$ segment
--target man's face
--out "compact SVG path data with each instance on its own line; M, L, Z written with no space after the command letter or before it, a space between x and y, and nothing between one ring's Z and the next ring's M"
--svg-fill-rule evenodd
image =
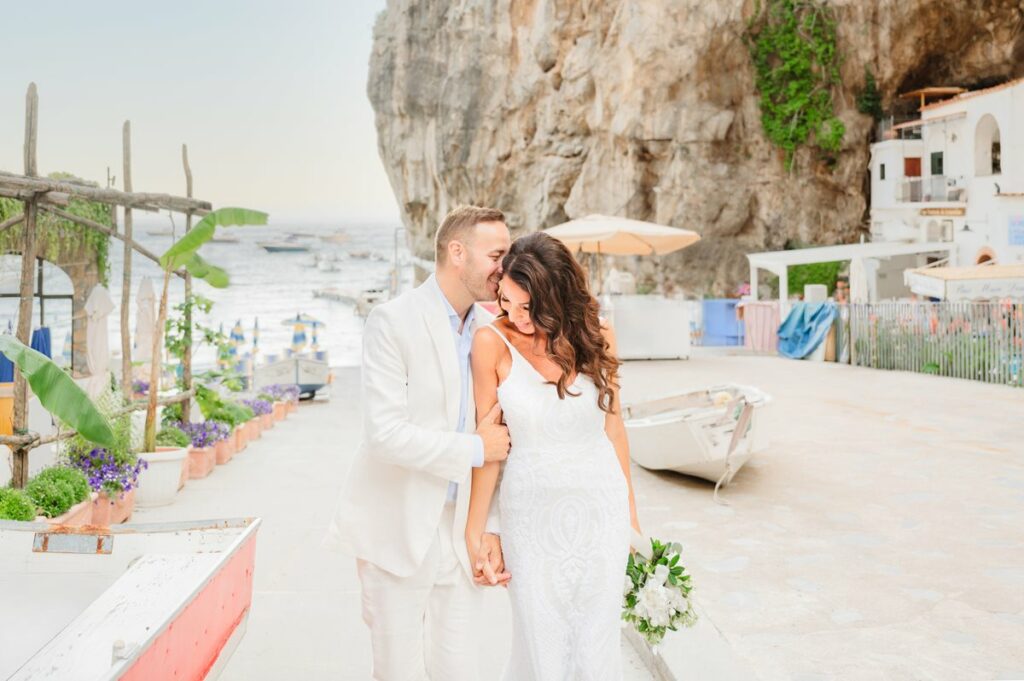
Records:
M455 264L461 282L477 301L488 302L497 299L498 283L501 277L501 263L510 248L511 240L509 230L503 222L484 222L477 224L471 234L462 244L463 249L462 256Z

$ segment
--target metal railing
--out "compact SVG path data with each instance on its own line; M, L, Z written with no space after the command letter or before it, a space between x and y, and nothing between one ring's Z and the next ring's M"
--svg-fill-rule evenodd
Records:
M935 176L908 178L899 181L896 192L896 200L902 202L947 202L966 201L966 188L951 184L949 178L943 175L933 175Z
M881 369L910 371L1020 387L1024 387L1024 300L1016 299L1011 301L985 303L955 302L928 303L916 302L886 302L849 305L849 340L851 365Z

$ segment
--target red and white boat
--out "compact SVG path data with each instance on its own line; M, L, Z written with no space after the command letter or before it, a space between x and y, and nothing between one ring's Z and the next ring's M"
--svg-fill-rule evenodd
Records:
M39 522L0 521L0 573L3 577L4 624L0 628L0 677L20 681L38 680L91 681L120 679L153 681L163 679L186 681L217 678L245 633L253 592L253 576L258 518L80 527L54 526Z

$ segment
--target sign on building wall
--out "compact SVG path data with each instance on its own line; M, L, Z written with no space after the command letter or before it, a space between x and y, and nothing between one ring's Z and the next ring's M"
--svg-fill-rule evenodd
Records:
M1024 215L1018 215L1008 217L1008 243L1012 246L1024 246Z

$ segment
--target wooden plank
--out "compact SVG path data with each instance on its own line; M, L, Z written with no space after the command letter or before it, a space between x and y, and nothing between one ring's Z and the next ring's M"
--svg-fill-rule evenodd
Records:
M0 195L6 191L28 191L34 194L49 192L58 192L67 194L71 197L147 210L162 209L185 213L190 212L203 216L212 209L212 205L206 201L175 196L159 193L145 193L103 188L71 182L67 180L21 176L0 171Z
M28 200L34 198L39 202L65 206L69 204L70 200L70 196L66 193L58 192L49 192L41 193L26 189L15 189L0 187L0 197L16 199L17 200Z
M131 295L131 276L132 234L133 224L131 207L126 205L124 211L124 221L123 226L124 234L122 292L120 314L120 330L122 350L122 391L125 398L130 400L132 395L131 338L129 323L129 314ZM126 193L132 193L131 169L130 122L126 120L123 125L123 185Z
M2 231L15 226L22 223L24 219L24 214L20 214L11 217L1 223L0 224L0 231Z

